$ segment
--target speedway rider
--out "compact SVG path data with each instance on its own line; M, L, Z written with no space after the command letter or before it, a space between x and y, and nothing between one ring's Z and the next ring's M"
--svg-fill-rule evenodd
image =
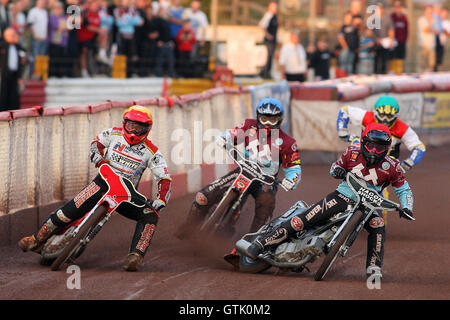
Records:
M399 161L388 156L388 151L392 140L389 128L385 125L377 123L370 123L363 132L360 146L349 146L337 161L332 164L330 174L337 179L344 179L348 171L367 181L369 187L379 192L384 188L391 184L400 201L403 209L399 216L411 220L413 216L413 197L412 192L401 168ZM280 243L297 232L310 228L327 220L333 216L346 210L349 203L354 203L357 199L345 180L343 180L335 191L329 194L302 213L283 223L278 227L256 238L247 250L247 255L254 259L267 247ZM384 219L376 212L364 226L368 233L366 268L367 275L376 274L380 277L384 251L385 231Z
M283 120L284 108L279 100L271 98L265 98L260 101L256 108L256 119L248 119L233 129L223 132L216 141L220 147L227 148L244 143L245 149L245 156L261 164L266 174L277 176L281 166L285 176L282 182L283 187L287 190L295 189L301 179L301 169L299 152L295 140L279 128ZM177 237L181 239L188 237L204 218L211 207L220 201L226 191L240 173L238 168L211 183L197 193L185 223L177 230ZM270 186L255 180L250 187L249 192L255 200L255 215L251 227L251 231L256 231L270 218L275 207L275 199L277 188L275 184Z
M337 121L337 129L339 137L346 142L350 139L348 128L349 122L356 125L361 125L365 127L369 124L374 122L384 124L388 126L393 139L391 147L388 153L391 157L398 159L400 152L400 145L402 141L411 152L405 160L401 161L401 167L405 172L420 162L425 154L426 150L425 146L419 138L415 131L406 124L402 120L398 119L398 114L400 110L397 100L391 96L381 96L375 104L374 111L366 111L357 107L347 106L342 107L339 111ZM358 143L358 138L352 144Z
M157 198L151 203L145 201L140 208L126 202L119 205L117 212L137 222L130 249L123 268L128 271L137 271L140 267L154 233L159 217L158 213L165 207L170 195L172 184L165 159L158 149L148 138L153 122L152 115L147 108L135 105L124 111L122 127L115 127L102 131L92 142L90 146L90 160L98 167L105 163L109 164L115 173L131 181L136 188L144 170L150 168L159 188ZM80 218L87 212L92 209L101 198L108 190L108 186L99 173L91 183L82 190L76 197L65 204L48 217L37 232L33 235L22 238L19 242L20 248L24 251L34 251L39 253L43 245L49 237L73 221Z

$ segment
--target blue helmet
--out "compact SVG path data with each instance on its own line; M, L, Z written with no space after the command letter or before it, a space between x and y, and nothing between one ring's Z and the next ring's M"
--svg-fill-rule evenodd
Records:
M280 126L283 119L284 111L281 101L273 98L263 98L259 103L256 108L256 114L259 128L274 129L278 129Z

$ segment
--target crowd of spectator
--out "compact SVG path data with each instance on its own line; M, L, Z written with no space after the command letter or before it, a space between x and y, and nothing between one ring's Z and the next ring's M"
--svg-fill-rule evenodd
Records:
M56 0L0 0L0 35L5 43L3 35L9 29L18 36L18 45L26 54L27 59L25 78L38 77L34 73L37 56L49 56L49 77L90 77L104 70L111 70L115 56L124 54L127 58L127 76L160 76L167 75L171 77L186 76L190 70L192 75L192 65L199 53L199 48L205 44L205 31L208 24L207 16L201 9L201 1L192 1L189 8L183 7L181 0Z

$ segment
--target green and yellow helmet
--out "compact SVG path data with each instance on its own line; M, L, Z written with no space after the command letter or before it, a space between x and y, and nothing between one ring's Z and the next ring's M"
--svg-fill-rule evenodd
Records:
M374 110L374 114L377 122L384 124L390 127L394 124L397 118L398 114L400 110L398 102L394 97L388 96L381 96L375 104Z

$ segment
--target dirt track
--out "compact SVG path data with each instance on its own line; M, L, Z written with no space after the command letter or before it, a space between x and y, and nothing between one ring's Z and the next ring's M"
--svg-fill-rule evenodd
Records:
M38 256L33 253L24 254L16 246L0 247L0 299L191 299L195 300L216 299L232 300L241 299L450 299L450 196L448 185L450 178L450 147L436 149L430 148L422 163L408 174L408 180L413 189L415 197L415 223L399 219L397 212L390 213L387 228L387 238L383 271L384 275L380 290L369 290L366 286L364 272L366 249L366 232L362 233L345 258L338 260L324 282L313 281L313 272L319 267L317 262L311 266L311 273L274 275L274 269L255 275L236 273L221 257L233 247L232 242L210 245L202 250L191 243L182 242L173 236L173 232L180 223L193 199L192 195L171 202L161 219L141 272L128 274L121 269L134 228L134 222L117 215L105 227L77 263L81 269L81 289L68 290L65 283L70 275L64 271L54 272L38 264ZM332 190L338 183L328 175L329 167L324 165L303 165L303 180L297 190L287 193L280 190L275 214L280 215L299 198L310 204ZM248 229L253 211L253 199L249 200L237 230L239 234Z

